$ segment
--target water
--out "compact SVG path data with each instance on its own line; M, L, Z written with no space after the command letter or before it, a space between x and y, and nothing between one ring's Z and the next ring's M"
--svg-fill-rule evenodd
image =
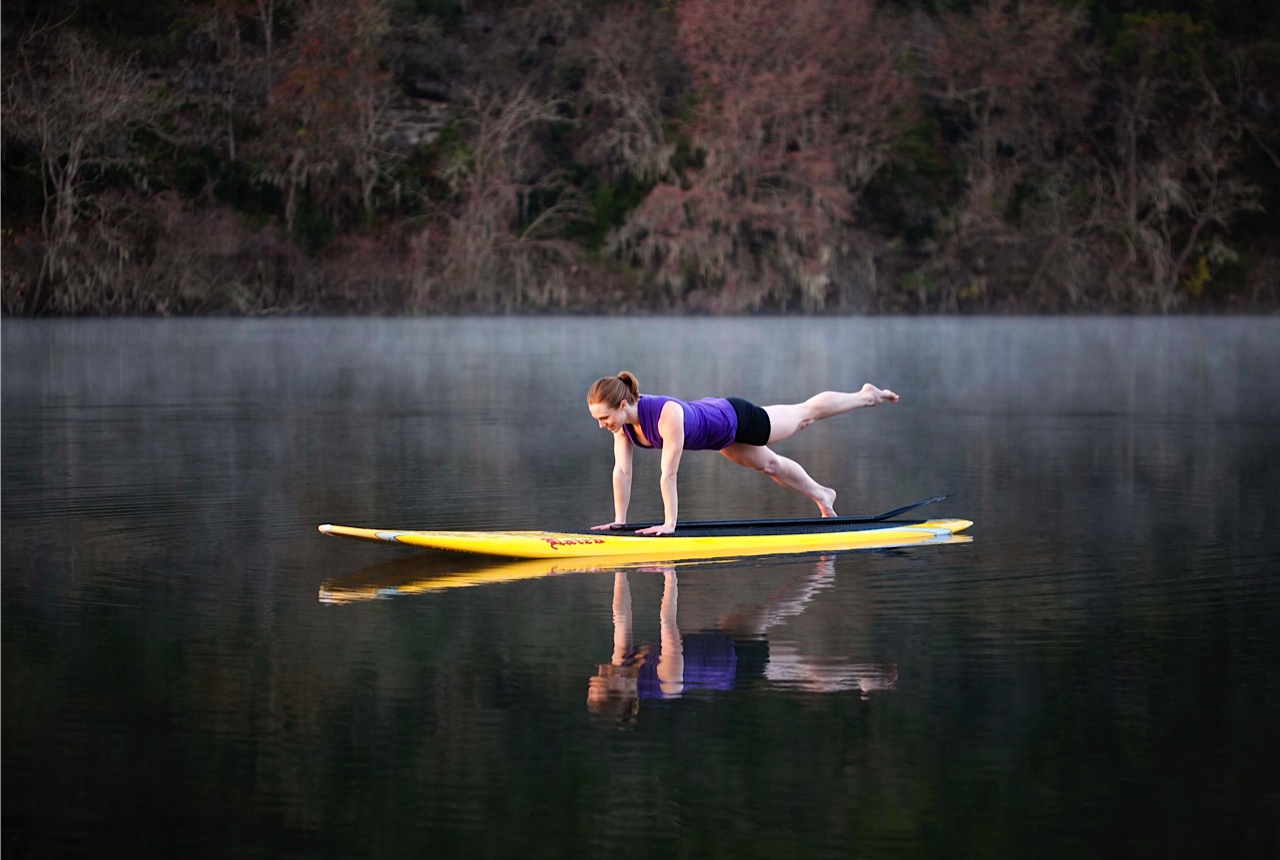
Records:
M1280 505L1280 323L1266 319L645 319L454 319L3 322L3 856L540 857L1274 857L1280 855ZM317 522L413 527L580 527L610 519L610 440L585 413L584 391L596 376L632 369L645 389L685 396L732 393L766 404L872 381L900 392L902 403L824 421L777 447L840 491L840 513L870 513L946 491L958 494L934 513L974 519L972 544L519 578L477 558L425 554L319 536ZM810 503L712 454L691 454L680 472L683 518L811 516ZM656 457L637 455L633 518L659 516ZM639 651L668 661L643 680L614 664ZM441 581L511 580L440 590Z

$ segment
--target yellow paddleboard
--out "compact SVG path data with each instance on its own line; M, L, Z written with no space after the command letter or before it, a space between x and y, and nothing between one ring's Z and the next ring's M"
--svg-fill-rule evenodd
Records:
M935 542L972 526L972 521L961 519L936 519L930 520L844 523L818 520L773 521L755 526L749 521L719 528L698 527L698 523L679 527L674 535L653 537L607 531L571 532L531 531L423 531L372 529L325 524L318 527L323 534L434 549L525 559L595 558L600 557L663 560L729 557L845 550Z
M667 569L685 565L734 564L733 557L710 560L697 558L656 560L637 555L531 559L514 561L497 559L491 565L441 572L437 561L418 555L375 564L348 575L324 582L319 589L319 600L323 603L338 604L416 594L463 587L503 583L575 573ZM864 544L857 549L870 550L898 547L966 543L972 540L967 536L947 532L921 542L914 533L905 544L886 537L887 530L877 530L877 539Z

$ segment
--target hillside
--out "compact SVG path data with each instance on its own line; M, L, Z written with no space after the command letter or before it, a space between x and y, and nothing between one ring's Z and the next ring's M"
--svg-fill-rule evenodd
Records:
M1117 312L1274 311L1280 295L1280 10L1263 0L1221 5L1199 0L1005 3L727 0L471 2L467 0L165 0L145 5L116 0L4 3L3 312L13 315L265 313L630 312Z

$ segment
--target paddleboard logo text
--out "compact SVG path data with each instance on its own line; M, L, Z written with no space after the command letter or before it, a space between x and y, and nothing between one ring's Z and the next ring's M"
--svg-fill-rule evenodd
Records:
M604 540L597 538L579 538L568 539L552 538L548 537L543 539L551 549L557 549L562 546L573 545L600 544L606 543Z

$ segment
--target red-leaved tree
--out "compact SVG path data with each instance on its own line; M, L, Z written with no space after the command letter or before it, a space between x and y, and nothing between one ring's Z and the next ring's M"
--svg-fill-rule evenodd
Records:
M292 53L273 92L269 131L262 140L263 177L284 192L287 226L292 231L300 204L306 198L335 223L355 221L357 216L370 217L374 204L374 193L397 155L381 143L388 131L383 116L394 89L389 73L379 67L379 45L389 25L383 0L312 0L298 7L297 31L290 46Z
M684 0L675 9L677 43L698 95L695 114L684 130L700 157L675 183L656 187L616 237L616 249L655 273L678 302L691 290L700 290L708 306L729 311L769 304L783 307L797 299L811 309L825 304L835 266L848 249L852 206L858 193L883 162L893 108L907 93L906 81L896 73L890 47L872 25L874 9L869 0L801 0L779 4L767 0Z

